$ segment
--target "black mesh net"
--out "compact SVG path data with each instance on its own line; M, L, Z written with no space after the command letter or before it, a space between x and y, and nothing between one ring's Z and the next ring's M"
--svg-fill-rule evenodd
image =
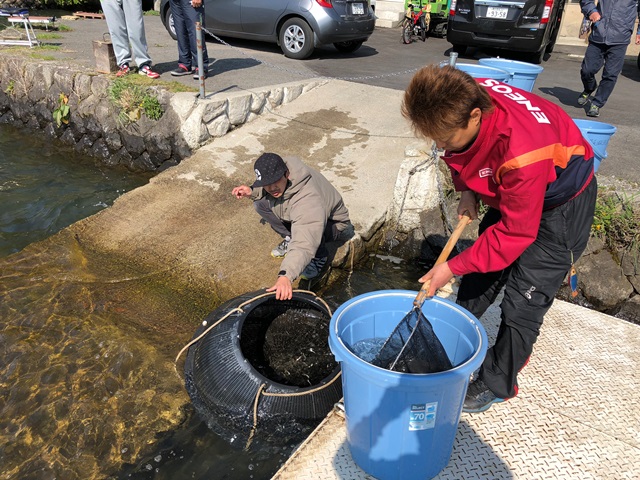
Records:
M296 309L287 311L274 319L267 331L265 338L264 355L276 381L289 385L304 387L315 385L328 376L336 367L336 362L328 346L329 317L324 317L313 311Z
M281 314L273 304L261 311L254 311L244 324L242 329L241 344L242 352L251 364L263 375L271 380L286 385L301 387L307 387L317 384L329 375L338 366L328 346L329 317L318 310L303 308L298 304L296 308L284 308Z
M195 408L210 428L233 445L244 446L251 434L253 444L275 442L281 445L299 441L306 437L342 396L341 382L337 379L340 369L328 347L330 313L311 296L296 293L291 301L279 301L272 298L257 300L254 304L243 306L243 313L235 313L227 318L189 349L185 366L185 384ZM207 319L210 324L255 294L247 294L213 312ZM254 428L255 414L257 414L257 429Z
M415 308L407 315L401 321L383 345L380 351L371 363L377 366L393 371L418 374L442 372L452 368L451 362L442 344L435 333L431 324L419 308Z

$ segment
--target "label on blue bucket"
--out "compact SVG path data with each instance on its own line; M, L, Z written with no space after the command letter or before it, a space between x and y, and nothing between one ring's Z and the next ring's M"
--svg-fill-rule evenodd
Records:
M409 426L410 431L431 429L435 427L437 407L437 402L431 402L433 403L421 404L412 404L411 408Z

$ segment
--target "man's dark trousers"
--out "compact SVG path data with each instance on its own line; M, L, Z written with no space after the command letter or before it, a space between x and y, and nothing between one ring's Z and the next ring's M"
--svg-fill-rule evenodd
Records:
M195 23L200 21L204 28L204 1L201 7L196 8L192 8L190 0L170 0L170 7L174 22L174 27L176 32L178 47L178 62L189 69L197 67L197 45ZM205 66L205 71L209 60L203 31L202 47L203 51L203 62Z
M628 45L624 44L616 45L608 45L596 43L589 43L581 67L581 78L585 92L592 92L597 89L595 96L591 99L591 103L599 107L603 107L614 89L618 77L623 67L626 50ZM600 84L598 86L595 76L598 71L604 66Z
M573 261L578 259L586 247L590 234L597 191L595 176L582 193L564 204L543 212L537 238L513 264L503 271L484 273L473 273L464 275L458 292L457 303L479 318L496 299L501 289L505 287L504 299L501 304L501 322L495 345L489 349L480 371L480 377L493 393L500 398L509 398L517 395L517 374L525 365L532 351L542 325L544 316L551 306L557 292L567 275ZM500 219L500 212L489 208L480 225L480 233Z

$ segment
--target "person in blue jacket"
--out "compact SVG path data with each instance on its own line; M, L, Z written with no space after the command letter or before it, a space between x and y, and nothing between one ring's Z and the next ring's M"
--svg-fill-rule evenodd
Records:
M600 109L605 105L615 86L618 76L622 69L627 48L630 42L636 17L640 15L640 8L638 0L599 0L596 5L595 0L580 0L581 10L585 17L592 21L591 33L589 37L589 43L581 67L581 78L584 89L576 101L580 106L591 102L586 114L591 117L598 117ZM602 77L599 86L595 78L596 73L603 68Z

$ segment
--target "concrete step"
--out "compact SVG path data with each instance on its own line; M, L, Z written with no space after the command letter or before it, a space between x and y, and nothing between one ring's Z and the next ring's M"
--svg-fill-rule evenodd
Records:
M399 26L402 20L402 18L396 19L387 19L378 17L376 20L376 27L389 28L395 28Z
M404 16L404 2L394 1L376 1L376 27L393 28L399 26Z

